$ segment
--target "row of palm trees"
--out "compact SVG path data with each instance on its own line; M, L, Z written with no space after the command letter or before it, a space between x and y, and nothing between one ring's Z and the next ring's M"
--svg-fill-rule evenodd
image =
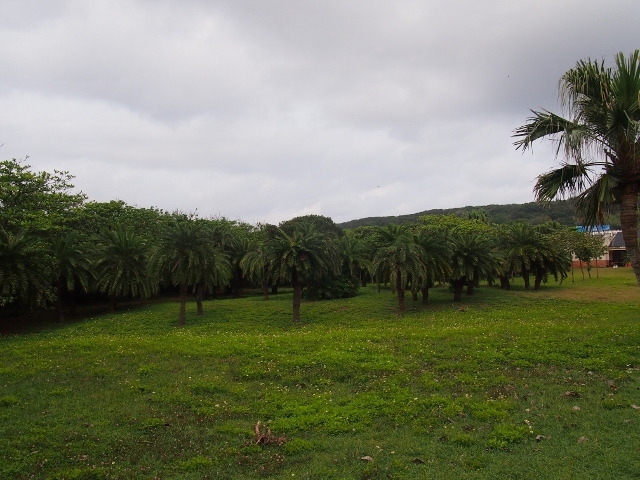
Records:
M225 287L237 294L243 281L260 286L266 300L270 289L282 285L293 286L293 322L299 323L303 289L343 276L362 284L372 281L379 285L388 283L397 297L400 313L406 310L405 292L409 291L415 301L421 292L423 304L428 304L429 289L438 284L450 283L455 301L461 301L464 288L470 296L481 281L493 282L499 278L502 288L509 288L513 275L523 276L526 288L530 288L530 276L534 277L535 290L551 275L557 279L566 277L571 265L570 246L558 240L568 231L558 225L533 226L519 223L493 227L475 218L454 228L429 225L389 225L383 228L365 227L343 233L329 218L312 215L298 218L280 224L239 228L231 222L206 220L183 216L173 217L163 223L156 236L140 235L131 227L117 226L88 237L72 230L45 238L27 235L24 230L12 233L0 228L0 303L31 300L41 304L55 304L59 319L64 320L63 294L69 294L73 306L73 292L94 290L108 296L111 310L115 310L118 299L151 296L163 286L177 288L180 301L178 323L184 326L188 291L195 293L198 315L203 313L202 301L206 294Z
M516 223L480 231L459 228L447 229L405 225L392 225L374 230L369 239L369 255L360 256L361 265L368 267L368 272L378 282L389 281L398 298L399 312L406 310L405 291L410 291L415 301L421 292L423 305L428 303L429 289L437 284L449 283L453 289L454 301L461 301L465 287L467 295L473 295L475 287L482 281L492 283L499 278L501 288L510 289L510 282L514 275L523 277L526 289L530 289L530 275L535 276L534 289L539 289L542 282L552 275L556 280L566 278L571 268L571 250L560 242L556 241L555 237L566 235L569 231L559 225L534 226L522 223ZM351 245L351 250L359 250L355 245Z

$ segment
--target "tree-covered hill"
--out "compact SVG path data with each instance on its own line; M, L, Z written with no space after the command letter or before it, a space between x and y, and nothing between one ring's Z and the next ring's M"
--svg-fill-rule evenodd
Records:
M474 206L446 209L433 209L411 214L397 216L369 217L350 221L339 224L341 228L348 229L363 226L383 226L390 224L413 223L421 216L430 215L452 215L465 216L473 210L483 210L487 213L489 221L500 224L518 221L534 224L539 224L552 220L568 226L576 225L582 223L580 219L576 217L575 209L572 200L560 200L544 204L533 202L517 204ZM620 223L617 216L612 216L610 221L613 227Z

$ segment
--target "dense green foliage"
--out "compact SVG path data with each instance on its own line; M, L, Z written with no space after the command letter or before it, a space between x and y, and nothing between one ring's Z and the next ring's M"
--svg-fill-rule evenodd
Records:
M85 200L85 195L70 193L73 186L70 182L73 178L69 173L56 171L52 174L45 172L31 172L30 166L15 160L0 161L0 228L7 230L24 230L34 233L39 233L62 229L71 221L74 212Z
M25 201L20 215L10 208L0 230L0 308L18 313L28 308L55 306L59 321L65 320L65 306L73 314L78 298L95 302L109 302L111 312L115 311L117 303L135 298L146 298L159 293L177 293L181 299L177 324L184 325L188 292L195 293L199 314L203 313L203 301L207 294L229 293L235 298L245 291L260 287L266 300L270 287L274 294L281 285L294 287L293 320L299 323L301 298L320 300L352 297L369 282L391 286L398 298L399 312L405 311L405 291L410 291L414 301L421 292L424 305L428 303L429 289L437 284L452 283L455 301L461 301L462 288L466 287L468 296L481 280L499 278L503 287L508 289L513 275L521 275L529 287L529 274L534 276L536 289L552 275L558 281L566 277L570 252L576 252L587 262L597 254L594 242L589 243L585 236L551 221L534 227L527 224L495 224L485 210L472 210L463 215L423 215L413 224L361 227L345 232L329 218L317 215L297 217L275 226L269 224L254 226L221 218L205 220L189 214L133 207L119 201L103 203L84 202L84 197L69 194L71 176L67 174L60 178L43 173L33 174L22 163L5 161L4 166L8 173L0 179L5 192L22 191L21 195L35 197ZM518 226L529 229L520 236L532 244L527 258L514 256L514 248L525 248L512 242L513 230ZM61 197L62 210L40 210ZM24 187L31 182L34 188Z
M205 314L197 317L194 303L187 307L187 327L175 328L177 302L149 304L60 326L0 337L0 477L8 479L116 478L139 479L162 478L200 479L205 478L385 478L484 479L507 478L638 478L640 438L638 410L640 403L640 331L636 320L640 302L630 269L606 269L598 279L569 281L538 291L524 291L522 279L515 280L509 293L482 285L463 307L453 303L447 287L433 287L428 308L409 300L405 317L397 318L397 301L387 289L365 288L357 298L304 304L304 319L297 328L291 324L291 289L265 302L261 296L205 302ZM271 429L276 441L258 443L254 430L257 422Z

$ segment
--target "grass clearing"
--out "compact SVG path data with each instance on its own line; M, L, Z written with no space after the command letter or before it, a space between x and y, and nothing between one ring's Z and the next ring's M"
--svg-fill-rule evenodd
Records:
M352 478L356 479L411 478L639 478L640 470L640 294L630 269L600 269L598 278L582 280L577 270L575 283L547 284L540 292L527 292L518 281L510 292L484 287L457 305L446 288L432 289L428 308L409 302L405 316L396 315L396 301L387 290L365 289L353 299L303 303L301 327L291 324L291 294L278 295L265 302L261 297L205 302L205 316L195 316L195 303L188 305L186 328L176 328L178 303L154 304L61 326L44 327L41 331L0 337L0 479L177 478ZM287 442L254 445L254 427L258 421Z

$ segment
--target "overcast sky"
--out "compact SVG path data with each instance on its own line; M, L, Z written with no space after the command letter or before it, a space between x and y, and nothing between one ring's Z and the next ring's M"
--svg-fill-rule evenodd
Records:
M552 145L543 143L523 155L512 146L511 132L525 121L532 107L559 111L557 88L560 76L582 58L604 59L610 65L615 54L640 48L640 3L636 0L495 0L283 1L111 0L107 1L3 0L0 4L0 145L0 159L25 158L34 170L66 170L75 176L75 186L96 201L119 199L131 204L255 222L277 222L308 213L330 216L337 222L369 216L409 214L428 209L531 201L535 177L555 165Z

